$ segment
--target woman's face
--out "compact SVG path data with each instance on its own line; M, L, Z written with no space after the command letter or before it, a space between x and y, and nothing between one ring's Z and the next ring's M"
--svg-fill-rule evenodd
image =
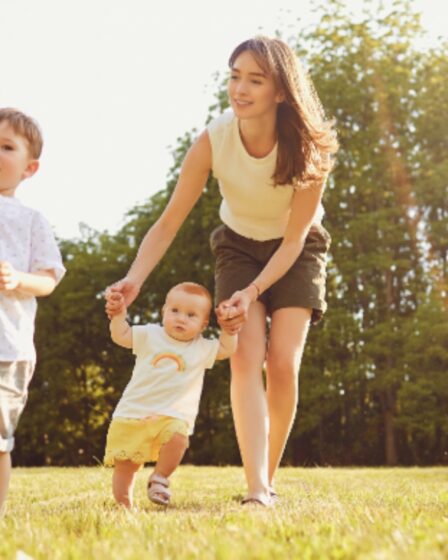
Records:
M258 64L253 54L249 51L243 51L236 59L232 67L228 85L228 92L230 103L237 117L241 119L246 119L263 117L271 114L275 117L278 105L284 98L278 91L272 75L268 75Z

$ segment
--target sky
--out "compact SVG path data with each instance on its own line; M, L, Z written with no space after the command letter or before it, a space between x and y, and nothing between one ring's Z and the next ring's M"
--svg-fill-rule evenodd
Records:
M177 139L193 128L202 129L216 89L214 74L225 75L228 56L238 43L260 32L272 36L277 29L287 38L316 21L311 2L300 0L278 0L266 3L256 0L188 0L167 0L160 2L145 0L0 0L1 25L0 30L0 107L16 107L34 117L43 129L45 144L39 172L19 187L16 195L25 204L38 209L47 217L59 238L75 238L79 236L79 224L83 223L96 230L114 232L124 223L126 212L165 187L172 160L171 149L176 146ZM442 0L414 0L415 7L422 12L422 24L428 31L428 44L432 44L437 36L446 36L446 18L441 17ZM355 11L359 2L348 1Z

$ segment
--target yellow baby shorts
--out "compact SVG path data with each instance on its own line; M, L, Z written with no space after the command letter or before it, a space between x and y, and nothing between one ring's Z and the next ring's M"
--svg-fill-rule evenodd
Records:
M123 461L129 460L142 466L144 463L157 461L161 447L171 439L176 432L188 438L188 425L186 421L168 416L154 416L139 419L118 417L113 419L108 430L104 464L108 466L114 466L115 460Z

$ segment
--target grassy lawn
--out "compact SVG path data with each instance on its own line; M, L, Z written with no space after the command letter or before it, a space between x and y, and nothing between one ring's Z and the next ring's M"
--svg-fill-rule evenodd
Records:
M138 511L133 514L114 508L110 487L111 471L103 468L34 468L14 469L6 514L0 520L0 559L17 560L25 554L34 559L126 560L131 559L324 559L423 559L448 559L448 468L406 469L314 469L282 468L278 476L277 488L282 502L273 509L242 507L239 503L244 487L242 469L234 467L202 467L182 466L173 477L173 501L168 510L159 508L146 500L145 483L150 470L140 472L135 492Z

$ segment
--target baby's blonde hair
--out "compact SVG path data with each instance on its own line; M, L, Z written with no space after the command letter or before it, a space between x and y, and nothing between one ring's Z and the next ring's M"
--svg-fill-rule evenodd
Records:
M27 141L29 154L34 159L39 159L42 152L43 142L42 134L38 124L33 119L17 109L11 108L0 108L0 122L6 122L9 124L16 134L22 137Z

